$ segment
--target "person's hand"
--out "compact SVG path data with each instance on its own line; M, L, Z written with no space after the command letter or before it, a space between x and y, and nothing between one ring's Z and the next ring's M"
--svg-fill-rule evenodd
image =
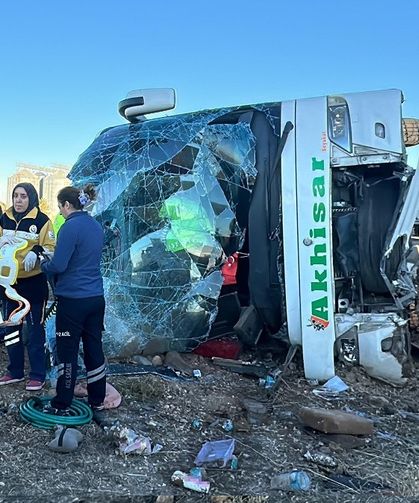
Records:
M51 260L55 252L47 250L44 249L41 254L42 258L49 260Z
M4 246L5 245L9 245L14 244L18 242L18 240L16 237L9 235L2 235L4 236L0 237L0 248Z
M37 259L38 258L36 253L32 251L28 252L28 253L23 261L24 268L25 272L28 272L34 269Z
M49 262L52 259L54 252L50 251L44 249L41 253L39 258L40 260L40 264L42 270L42 265Z

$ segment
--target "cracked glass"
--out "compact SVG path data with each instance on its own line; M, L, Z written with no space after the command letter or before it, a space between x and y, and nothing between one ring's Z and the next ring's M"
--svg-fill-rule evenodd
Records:
M222 266L229 257L242 248L246 230L239 222L238 213L247 214L250 197L257 173L255 159L255 137L247 121L222 122L230 110L218 110L155 119L117 126L103 131L80 157L69 174L73 184L79 186L92 182L96 187L98 200L88 209L104 228L105 238L102 266L107 307L105 321L104 345L109 356L135 353L154 337L169 339L171 349L189 351L206 339L217 314L217 303L223 283Z

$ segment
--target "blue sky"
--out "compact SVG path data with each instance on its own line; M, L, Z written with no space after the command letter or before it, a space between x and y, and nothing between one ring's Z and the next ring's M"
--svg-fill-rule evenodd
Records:
M182 112L214 107L394 87L402 89L406 99L403 115L419 117L418 38L419 4L416 0L354 0L350 2L301 0L285 1L212 0L208 2L193 0L87 0L58 1L4 0L0 7L0 53L1 57L0 102L0 186L19 161L48 165L52 163L73 163L101 129L123 122L117 112L117 103L129 90L141 87L174 87L177 91L177 111Z

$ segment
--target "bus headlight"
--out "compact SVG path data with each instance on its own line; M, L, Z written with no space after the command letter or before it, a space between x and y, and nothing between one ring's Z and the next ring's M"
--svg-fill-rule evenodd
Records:
M342 97L328 97L328 124L329 140L349 152L352 152L352 143L349 110L347 103Z

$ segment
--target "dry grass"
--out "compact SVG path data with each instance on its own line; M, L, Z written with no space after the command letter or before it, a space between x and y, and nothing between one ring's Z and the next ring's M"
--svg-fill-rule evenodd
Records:
M419 411L417 377L401 390L392 388L372 380L359 370L337 369L338 373L351 388L347 398L334 402L326 402L315 396L299 370L294 370L283 380L274 396L259 388L256 379L246 378L211 366L208 362L198 361L192 367L202 369L203 378L198 381L163 381L156 376L116 377L110 380L124 396L120 409L108 413L109 418L149 436L153 442L164 445L163 451L151 456L117 456L111 440L94 424L83 426L84 441L75 453L66 455L50 452L46 447L53 433L34 429L18 420L17 407L27 395L20 384L0 387L0 502L38 501L67 503L103 501L107 502L172 503L258 503L286 501L318 503L328 502L345 503L382 502L389 503L414 502L419 492L419 425L401 418L397 410ZM337 444L327 444L322 436L304 430L296 418L299 407L309 405L330 408L349 408L369 414L375 419L375 430L395 435L393 439L382 439L377 434L362 448L346 450ZM208 468L208 479L212 485L210 495L202 495L173 486L169 480L176 469L187 471L193 466L195 456L204 442L226 438L229 434L236 439L236 453L239 461L238 470ZM331 488L328 482L334 471L309 462L302 456L306 450L322 451L334 457L339 464L335 472L385 486L383 490L351 489L342 486ZM270 404L267 420L259 424L251 424L249 431L225 432L221 426L223 418L230 417L236 424L247 417L240 401L246 396ZM270 490L270 478L277 473L296 468L306 470L312 476L312 489L306 493L286 493ZM193 418L200 418L205 426L199 432L191 428Z
M127 377L122 379L118 378L118 388L122 394L127 398L141 402L156 401L164 396L166 388L165 382L158 377L153 375L145 375L140 378L136 377Z

